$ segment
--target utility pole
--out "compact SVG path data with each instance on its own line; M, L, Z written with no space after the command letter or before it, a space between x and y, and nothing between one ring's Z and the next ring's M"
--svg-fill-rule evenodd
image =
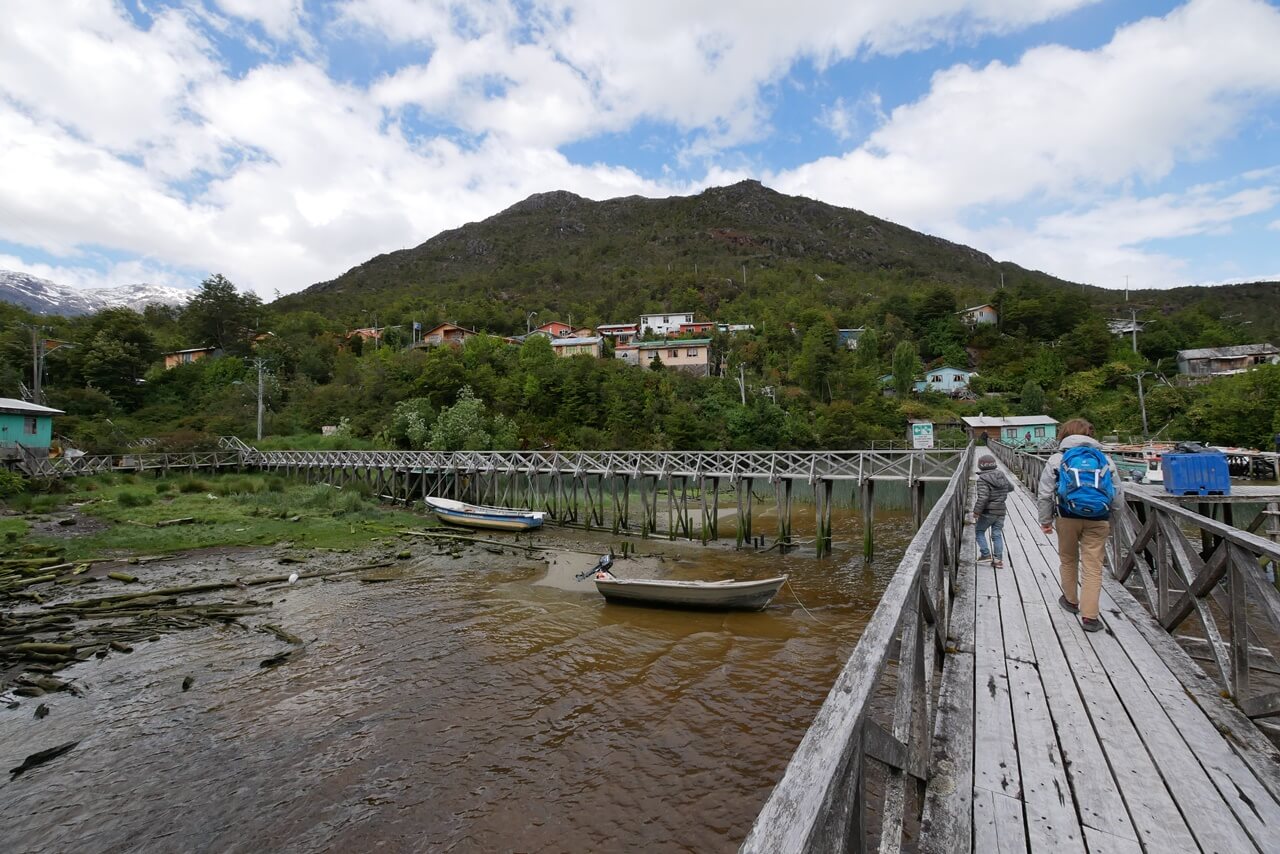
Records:
M1132 349L1135 354L1138 353L1137 332L1136 309L1131 307L1131 325Z
M746 404L745 377L745 367L743 363L740 363L739 368L739 381L741 400L743 406L747 405Z
M1135 374L1137 382L1138 392L1141 412L1143 435L1144 441L1147 437L1149 432L1147 414L1145 407L1145 402L1143 384L1142 378L1146 372L1140 371Z
M261 441L263 437L264 403L264 364L265 360L260 357L255 360L258 374L257 391L257 408L256 431L257 441Z
M38 405L43 405L42 382L44 355L44 345L41 327L32 326L33 380L32 388L33 402Z
M743 280L743 284L745 288L747 281L747 271L746 266L744 263L742 266Z

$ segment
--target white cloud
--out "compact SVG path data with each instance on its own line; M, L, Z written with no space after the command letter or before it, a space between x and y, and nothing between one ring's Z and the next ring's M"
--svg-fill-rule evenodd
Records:
M267 34L277 39L287 39L296 33L303 11L303 0L215 0L217 7L227 14L249 21L259 23Z
M1280 231L1280 219L1270 222L1267 228L1271 230Z

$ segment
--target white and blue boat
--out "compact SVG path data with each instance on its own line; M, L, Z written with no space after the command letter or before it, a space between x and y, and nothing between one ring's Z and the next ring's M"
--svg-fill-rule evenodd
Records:
M541 511L530 511L518 509L482 506L445 498L427 497L424 501L442 523L459 526L493 530L516 531L532 530L539 527L543 524L545 513Z

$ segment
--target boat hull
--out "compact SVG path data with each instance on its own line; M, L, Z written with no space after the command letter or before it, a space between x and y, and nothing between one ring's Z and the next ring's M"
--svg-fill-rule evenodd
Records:
M506 531L525 531L537 528L543 524L544 516L543 512L467 504L457 500L432 497L426 497L425 502L441 522L461 527Z
M760 610L766 607L787 579L783 576L759 581L733 582L688 582L639 579L596 579L597 590L611 603L669 608L705 610Z
M543 523L541 519L532 519L516 517L501 517L475 514L457 513L449 511L435 510L435 515L441 522L455 526L479 529L509 531L524 531L539 528Z

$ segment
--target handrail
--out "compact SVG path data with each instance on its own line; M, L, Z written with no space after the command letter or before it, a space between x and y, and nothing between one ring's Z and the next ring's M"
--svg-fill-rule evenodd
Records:
M896 851L903 830L903 791L909 776L923 781L934 729L926 679L943 658L951 613L951 597L957 570L973 455L973 445L966 448L947 487L913 538L859 641L741 847L742 852L863 850L867 791L862 782L870 759L890 768L882 820L882 843ZM870 705L891 659L898 660L896 696L891 730L884 729L869 716Z
M1280 657L1280 645L1274 639L1280 636L1280 592L1264 574L1262 564L1270 561L1280 566L1280 544L1178 505L1141 488L1125 488L1123 504L1112 514L1113 534L1108 563L1112 576L1143 594L1145 608L1171 636L1193 615L1197 617L1204 637L1191 640L1208 648L1211 666L1200 666L1247 715L1254 719L1280 715L1280 691L1254 693L1250 672L1252 658L1260 656L1273 666ZM994 443L991 450L1034 491L1046 460ZM1224 634L1218 624L1219 615L1226 618L1228 632ZM1188 538L1187 529L1199 534L1199 545ZM1266 517L1259 514L1255 527Z

